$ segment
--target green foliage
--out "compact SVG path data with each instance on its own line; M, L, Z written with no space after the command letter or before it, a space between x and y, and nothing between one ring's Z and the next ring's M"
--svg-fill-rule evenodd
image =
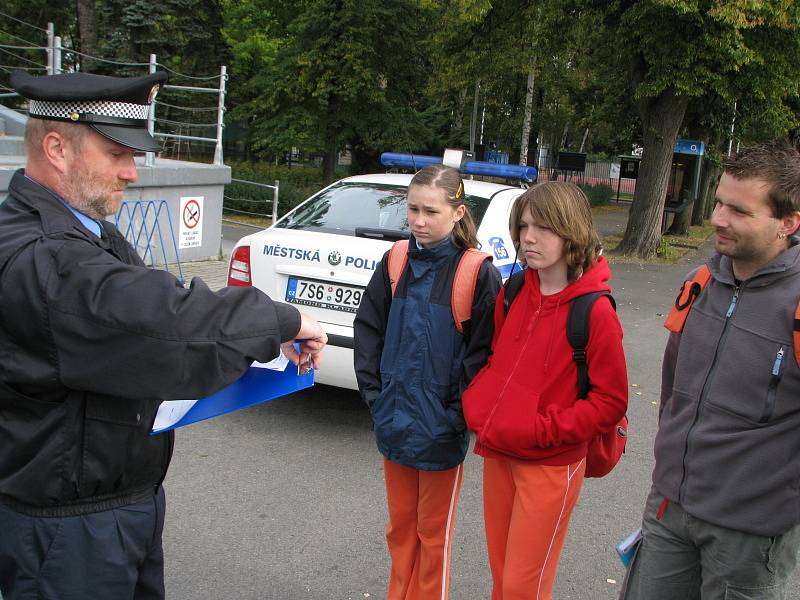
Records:
M159 62L175 71L195 76L218 75L220 64L226 64L231 58L221 34L222 20L221 7L218 0L97 0L98 53L103 57L123 62L147 63L151 54L156 54ZM141 74L143 68L129 67L122 68L118 65L101 63L99 70L111 74ZM185 80L172 82L182 85L192 85Z
M796 59L800 48L800 4L781 0L730 2L726 0L659 0L598 4L590 0L575 0L575 4L585 9L585 16L594 22L600 17L605 26L596 28L599 49L595 71L608 91L623 89L635 99L641 109L667 91L695 99L696 110L688 110L693 120L686 125L706 131L729 129L733 115L733 103L737 101L737 130L743 139L766 139L783 135L798 124L797 107L792 104L800 95L800 65Z
M279 166L263 163L229 162L233 178L272 185L279 180L279 201L278 214L281 216L324 187L321 167L297 167ZM252 213L271 215L274 192L270 189L236 182L232 182L225 187L225 207Z
M0 6L0 11L24 22L0 16L0 44L12 46L37 47L45 46L47 41L46 29L48 22L53 22L58 35L63 35L68 41L77 30L74 7L70 2L57 4L43 0L3 0ZM10 87L9 75L15 69L32 69L28 72L34 75L45 74L41 69L47 62L45 51L19 48L3 49L0 56L0 94L9 91ZM10 97L0 99L3 104L15 107L21 103L18 99Z
M595 185L578 185L586 195L591 207L607 205L614 197L615 192L610 186L603 184L599 184Z
M419 82L424 82L426 64L422 50L426 24L424 9L404 0L327 1L250 0L226 3L226 38L234 49L233 75L240 83L235 92L238 104L234 116L249 123L250 140L255 150L266 156L281 155L292 147L323 154L327 165L332 165L336 155L347 143L360 152L378 152L387 148L403 151L418 150L435 141L434 130L440 116L419 92Z
M659 244L656 250L656 255L661 258L668 261L674 261L677 257L677 253L670 243L669 240L664 237L660 237Z
M476 81L480 83L476 128L484 143L493 142L513 157L519 149L528 75L535 75L530 143L578 150L588 129L584 151L597 155L626 154L665 113L656 101L671 94L690 99L680 135L705 141L713 157L726 152L731 122L735 118L734 144L800 133L800 3L784 0L657 0L602 2L595 0L291 0L96 0L98 53L117 61L147 62L150 52L172 70L195 75L217 75L220 63L230 65L226 121L242 124L249 153L271 161L296 147L305 156L324 156L327 169L312 186L316 189L332 176L336 153L346 146L352 151L354 172L375 171L379 152L389 150L438 154L445 145L467 147ZM2 11L40 27L53 20L66 45L78 48L74 4L49 4L43 0L5 0ZM158 110L160 132L177 132L167 121L213 121L212 112L189 115L162 105ZM158 99L170 104L197 107L216 103L212 96L164 90ZM41 33L0 17L0 42L14 42L10 35L42 42ZM281 196L293 203L290 181L299 170L291 169ZM105 72L124 75L127 68L106 63ZM74 54L65 53L65 66L78 66ZM301 181L295 197L302 199L308 190ZM205 136L209 132L183 129L182 133ZM196 84L174 75L171 83ZM0 85L7 85L7 72L0 70ZM144 67L130 67L129 73L142 74Z

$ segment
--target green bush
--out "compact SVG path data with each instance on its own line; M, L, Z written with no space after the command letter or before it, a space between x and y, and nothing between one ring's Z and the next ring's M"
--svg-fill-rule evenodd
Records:
M603 184L596 185L581 185L579 186L586 195L592 207L606 205L614 198L614 191L610 186Z
M656 250L656 254L657 256L666 260L674 261L677 257L677 253L670 243L669 240L664 237L662 237L659 242L659 246Z
M279 180L279 197L278 216L283 215L323 187L322 169L318 167L289 167L285 165L277 166L265 163L229 162L233 178L272 185ZM224 209L269 216L271 215L274 193L272 189L236 182L232 182L225 187Z

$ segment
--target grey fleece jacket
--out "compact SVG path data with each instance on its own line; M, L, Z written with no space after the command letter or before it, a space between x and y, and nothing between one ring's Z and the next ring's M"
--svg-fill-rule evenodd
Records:
M734 280L731 259L716 254L708 263L713 276L691 309L682 334L671 333L664 356L659 427L655 443L654 486L669 500L680 503L690 515L723 527L763 536L781 535L800 521L800 369L795 359L793 339L794 313L800 297L800 245L795 244L737 287Z

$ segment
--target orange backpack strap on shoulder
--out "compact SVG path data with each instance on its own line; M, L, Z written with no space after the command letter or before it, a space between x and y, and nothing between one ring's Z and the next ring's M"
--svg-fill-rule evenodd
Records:
M474 293L480 268L484 261L492 257L473 248L463 251L454 276L451 293L451 309L454 323L458 332L463 335L463 323L471 318L471 312L474 299Z
M793 325L793 341L795 357L798 366L800 366L800 302L799 300L796 308L794 320Z
M702 265L695 273L691 280L684 281L679 293L672 308L665 321L664 325L669 331L677 333L682 332L688 315L693 303L707 284L711 277L711 273L707 265Z
M394 296L397 285L408 261L408 240L398 240L392 246L389 251L387 262L387 266L390 280L392 297Z

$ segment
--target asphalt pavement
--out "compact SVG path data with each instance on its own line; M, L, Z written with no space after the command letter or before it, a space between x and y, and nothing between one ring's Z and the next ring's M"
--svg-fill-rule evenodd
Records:
M188 599L295 600L384 599L389 560L384 540L386 513L380 454L375 447L369 415L354 391L318 386L306 391L178 430L174 458L166 483L168 510L164 538L168 598ZM554 598L575 600L616 599L625 573L613 547L639 525L644 501L649 489L660 382L661 357L667 334L661 324L685 273L711 253L710 243L675 265L613 264L615 300L624 327L630 386L630 435L626 454L613 473L602 479L585 481L563 553ZM490 594L490 579L483 537L480 458L468 455L452 554L451 600L487 599ZM800 600L800 581L796 574L788 600ZM218 262L207 271L224 274L224 263ZM602 228L621 228L613 219Z

